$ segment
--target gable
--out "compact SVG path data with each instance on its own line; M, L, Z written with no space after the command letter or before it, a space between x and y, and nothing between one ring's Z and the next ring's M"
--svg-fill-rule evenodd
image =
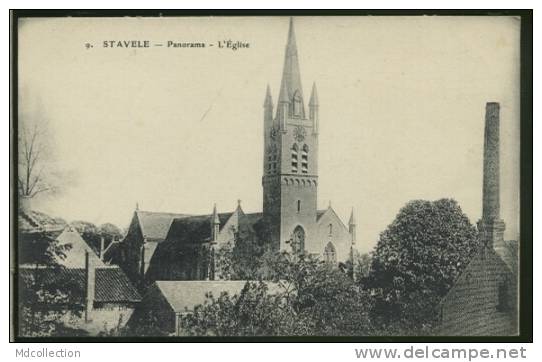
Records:
M65 258L57 257L57 263L68 268L83 268L85 265L85 255L88 251L92 262L96 266L103 266L104 264L76 230L68 227L56 238L59 246L71 245L71 248L65 252Z
M163 241L167 235L173 220L176 219L188 217L190 215L171 213L156 212L140 211L139 210L135 212L141 233L144 238L156 241Z
M318 211L317 214L317 224L320 226L326 226L330 224L331 223L341 228L341 231L348 233L349 232L347 227L346 226L331 207L324 211Z

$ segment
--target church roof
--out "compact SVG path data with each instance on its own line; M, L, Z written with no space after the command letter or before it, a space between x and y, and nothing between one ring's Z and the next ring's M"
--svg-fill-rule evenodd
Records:
M208 215L190 216L173 220L170 230L167 235L166 241L173 241L178 244L189 244L205 242L210 240L212 231L211 222L214 216L212 213ZM262 213L250 213L248 214L242 213L239 218L239 229L250 228L262 217ZM221 231L235 212L221 213L217 214L220 224L220 229Z
M183 243L192 243L210 240L212 230L211 225L214 215L210 214L211 215L205 215L193 216L181 218L177 218L172 221L170 229L167 235L167 240L174 240ZM220 223L220 229L222 229L229 218L232 216L233 212L229 213L220 213L216 214Z
M166 237L170 228L172 221L176 219L190 216L185 214L158 212L141 211L137 210L136 213L142 233L145 238L159 240L164 240Z

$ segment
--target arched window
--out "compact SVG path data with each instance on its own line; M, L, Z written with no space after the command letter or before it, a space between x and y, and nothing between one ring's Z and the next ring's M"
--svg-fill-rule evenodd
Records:
M292 146L291 153L291 161L292 171L293 173L297 173L298 169L298 148L297 144L295 144Z
M293 99L293 115L296 117L300 117L302 114L302 100L300 95L298 91L297 90L294 94Z
M324 261L328 264L335 265L336 263L336 250L334 246L330 241L326 246L324 250Z
M297 200L297 213L300 213L301 209L301 201L299 200Z
M308 173L308 156L309 148L305 143L302 149L301 157L302 173Z
M330 236L332 236L333 229L333 225L331 223L328 225L329 235Z
M304 230L301 226L297 226L294 230L292 237L292 248L294 253L299 254L304 253L305 234Z

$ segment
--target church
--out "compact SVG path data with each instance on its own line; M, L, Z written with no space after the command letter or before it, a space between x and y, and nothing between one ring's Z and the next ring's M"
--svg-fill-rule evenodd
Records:
M264 151L262 185L263 191L263 208L261 213L243 213L240 200L233 212L219 212L215 204L212 214L194 215L143 211L136 207L125 238L107 250L111 261L120 265L133 282L140 286L148 285L157 280L190 280L221 279L214 270L219 268L208 256L201 253L202 248L211 251L225 243L234 242L239 236L258 239L274 250L285 250L314 255L331 264L336 264L352 259L356 237L356 226L353 210L347 227L330 206L324 210L317 210L318 175L319 102L316 85L313 84L307 108L304 98L293 19L290 20L281 84L277 103L273 102L270 87L267 87L263 108L263 120L264 126L263 143Z

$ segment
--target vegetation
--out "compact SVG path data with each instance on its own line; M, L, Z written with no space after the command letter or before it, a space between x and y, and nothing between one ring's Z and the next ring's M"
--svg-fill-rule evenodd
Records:
M253 258L252 281L259 278L260 282L248 282L239 295L222 294L217 297L209 295L205 303L195 308L194 312L182 318L183 330L189 335L209 335L213 336L236 335L421 335L430 333L434 316L431 312L450 288L479 245L476 231L455 201L447 199L432 201L412 201L401 209L396 218L380 236L377 246L372 254L354 255L354 279L350 277L351 262L347 263L345 269L332 266L309 256L283 252L277 253L244 246L245 250L258 250L261 256Z
M479 246L476 230L455 200L443 199L437 201L412 201L400 210L395 219L381 235L372 257L372 263L368 276L362 280L363 287L374 295L375 301L371 316L392 333L407 331L418 334L422 334L431 328L434 317L434 308L451 287L458 276Z
M208 294L206 303L195 308L194 312L182 318L182 329L189 335L225 336L290 335L353 335L368 334L368 314L363 312L368 296L349 278L337 269L312 257L301 255L297 257L285 252L281 253L266 253L264 262L273 275L269 281L248 282L239 295L222 294L216 298Z

